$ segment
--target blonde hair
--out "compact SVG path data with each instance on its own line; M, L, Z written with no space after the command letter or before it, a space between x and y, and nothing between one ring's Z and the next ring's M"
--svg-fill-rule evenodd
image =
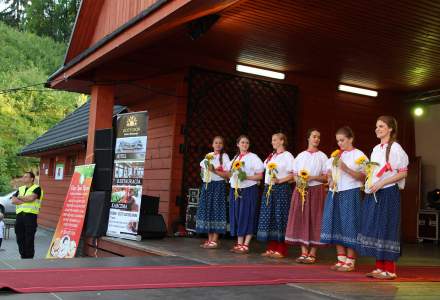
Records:
M287 137L284 133L278 132L280 133L276 133L271 136L276 136L283 141L283 146L286 148L288 146L288 142Z

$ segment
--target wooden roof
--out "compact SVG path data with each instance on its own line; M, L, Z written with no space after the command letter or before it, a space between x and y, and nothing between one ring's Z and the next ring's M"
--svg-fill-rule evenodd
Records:
M225 3L224 7L203 7L200 1L191 2L192 7L183 6L168 19L169 26L159 34L148 36L148 30L142 35L129 39L99 64L94 64L93 68L104 68L114 64L126 62L140 67L151 66L156 69L187 67L194 64L199 65L206 59L213 59L232 63L240 63L288 72L302 73L318 77L330 78L334 81L382 90L390 90L407 92L431 89L440 86L440 2L424 0L418 1L407 0L397 1L361 0L357 1L345 0L336 1L306 0L279 1L273 0L242 0L240 1L216 1ZM187 23L206 13L219 13L220 19L206 34L194 41L188 37ZM60 84L60 88L69 89L68 85Z
M86 143L88 135L89 116L90 106L90 100L77 109L47 131L32 142L24 147L18 155L34 155L38 153L44 152L80 143ZM113 115L115 115L122 112L127 108L123 106L115 105L113 111Z

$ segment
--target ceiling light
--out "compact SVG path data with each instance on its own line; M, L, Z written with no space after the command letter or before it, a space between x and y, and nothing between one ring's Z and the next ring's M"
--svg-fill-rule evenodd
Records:
M273 78L282 80L286 78L284 73L267 70L248 66L242 65L236 65L236 69L237 71L256 75Z
M341 91L358 94L372 97L376 97L378 96L378 92L377 91L351 86L340 84L338 87L339 91Z

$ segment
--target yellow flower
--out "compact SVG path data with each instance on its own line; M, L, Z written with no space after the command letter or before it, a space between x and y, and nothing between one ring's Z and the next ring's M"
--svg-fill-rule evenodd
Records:
M214 159L214 155L212 153L208 153L205 157L205 159L209 161Z
M241 161L235 161L233 165L233 170L239 170L243 165Z
M269 162L267 165L268 170L272 171L276 169L277 168L277 164L274 162Z
M358 158L355 162L357 165L360 165L366 162L367 158L364 156L362 156Z
M337 150L333 151L331 155L331 157L336 157L340 155L341 152L338 148Z
M299 176L304 179L306 179L310 176L309 175L308 171L303 169L303 171L302 169L299 173Z

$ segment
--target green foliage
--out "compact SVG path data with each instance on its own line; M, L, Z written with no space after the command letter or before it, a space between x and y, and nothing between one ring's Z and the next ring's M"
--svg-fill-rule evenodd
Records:
M11 179L22 175L22 172L38 166L38 159L21 157L16 156L24 146L30 143L80 105L82 101L78 94L62 92L46 89L41 85L30 87L28 91L4 92L4 90L45 82L48 77L62 62L65 49L65 45L54 42L51 38L42 38L30 33L23 33L0 22L0 40L2 44L0 48L0 192L8 190Z
M81 1L79 0L0 0L0 5L3 9L0 13L0 20L6 24L15 28L36 34L40 36L45 36L50 37L56 41L67 43L69 40L71 31L73 27L78 9Z
M70 37L71 30L72 30L78 8L79 8L80 0L32 0L31 4L26 7L26 11L25 30L41 36L48 36L59 42L68 42Z
M0 4L3 9L0 12L0 21L2 21L8 25L18 28L21 28L23 24L25 16L25 9L28 4L29 0L0 0Z

